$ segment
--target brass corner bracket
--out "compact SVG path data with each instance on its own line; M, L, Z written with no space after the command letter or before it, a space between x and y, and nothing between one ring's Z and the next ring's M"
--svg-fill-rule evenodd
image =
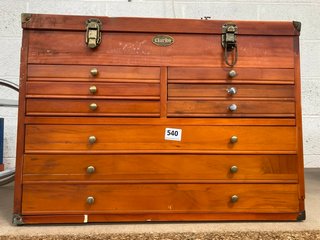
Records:
M12 223L13 224L17 226L20 226L24 224L22 216L18 214L13 214Z
M21 22L22 24L25 23L29 22L31 20L32 14L28 13L22 13L21 16Z
M301 22L297 21L293 21L293 25L295 29L299 32L301 31Z

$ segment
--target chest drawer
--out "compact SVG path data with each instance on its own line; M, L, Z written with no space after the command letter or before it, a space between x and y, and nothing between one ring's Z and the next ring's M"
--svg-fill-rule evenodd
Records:
M209 100L224 99L228 100L233 99L245 99L249 100L260 99L270 100L274 99L289 100L294 100L295 96L295 90L294 85L271 85L261 84L257 85L251 84L252 85L244 84L168 84L168 100L175 100L179 99L186 100Z
M161 213L206 212L211 211L220 212L283 212L298 211L297 185L293 184L193 184L83 184L68 184L63 183L59 184L25 184L23 188L23 196L22 213L26 214L51 213L60 214L73 213L71 214L92 213L134 213L139 212L150 213L154 212ZM237 198L236 202L231 201L232 196Z
M28 153L35 151L44 151L48 152L57 151L83 151L96 152L119 151L123 150L128 151L176 151L178 152L191 150L200 152L204 150L215 151L296 151L296 127L250 126L190 126L182 125L178 126L128 125L26 125L25 151ZM166 127L178 128L182 129L182 136L181 141L173 141L165 140ZM95 141L88 142L93 139Z
M26 86L26 97L29 98L35 97L52 98L81 98L118 99L151 99L160 100L160 85L155 83L100 83L66 82L28 82Z
M149 182L155 182L176 181L183 182L187 181L222 180L270 180L274 181L293 180L297 180L297 160L296 155L213 155L203 154L199 155L191 154L183 154L179 155L173 154L124 154L92 155L66 155L56 154L50 155L36 154L24 155L24 173L23 177L24 181L84 180L90 181L92 180L115 181L130 181L143 180Z
M99 81L103 81L107 80L117 82L154 82L159 83L160 75L160 67L146 67L124 66L115 66L93 65L48 65L28 64L28 81L42 81L46 80L55 81L88 81L92 82Z
M156 117L160 116L160 105L159 101L130 100L109 100L93 99L89 100L75 99L26 99L26 115L60 116L129 116L152 117Z
M181 100L172 101L168 100L168 116L171 117L295 117L295 102L291 101L264 101L229 100L201 101L202 100L194 101L179 101Z

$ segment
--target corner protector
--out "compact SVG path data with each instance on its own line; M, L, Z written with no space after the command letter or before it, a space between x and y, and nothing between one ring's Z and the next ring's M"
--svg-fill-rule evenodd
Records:
M297 221L302 221L306 219L306 213L307 212L303 211L299 213L297 217Z
M31 20L32 14L28 13L22 13L21 16L21 23L23 24L29 22Z
M301 31L301 22L297 21L293 21L293 25L295 29L299 32Z
M20 226L24 224L22 216L18 214L13 214L12 223L13 224L17 226Z

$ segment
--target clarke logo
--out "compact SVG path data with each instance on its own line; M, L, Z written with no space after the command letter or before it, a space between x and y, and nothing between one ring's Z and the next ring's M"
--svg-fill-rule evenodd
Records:
M153 43L158 46L169 46L173 44L174 43L174 39L170 36L166 35L158 35L156 36L152 39L152 41Z

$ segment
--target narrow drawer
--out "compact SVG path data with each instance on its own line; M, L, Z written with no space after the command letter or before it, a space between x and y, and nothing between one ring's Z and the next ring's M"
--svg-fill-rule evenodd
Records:
M153 182L174 181L182 182L191 180L195 181L210 180L270 180L274 181L293 180L297 180L297 160L296 155L225 155L167 154L140 154L78 155L57 155L29 154L24 156L23 174L23 181L77 180L127 181L141 180Z
M299 211L298 189L297 185L293 184L106 184L69 184L65 183L57 184L46 184L26 184L23 186L22 213L28 215L36 214L97 213L108 213L112 214L127 213L152 213L156 212L163 213L184 213L207 212L211 211L218 212L274 213L283 212L295 212ZM231 201L232 196L235 202Z
M250 126L195 126L173 125L169 126L165 125L26 125L25 151L28 153L34 152L54 152L63 150L70 152L78 151L87 152L129 151L134 152L175 152L182 153L189 150L194 152L211 151L225 151L229 152L238 151L243 151L255 153L259 151L296 151L296 127ZM177 141L165 140L166 128L180 128L182 133L181 141Z
M133 82L138 81L150 81L159 82L160 76L160 67L151 67L117 66L88 65L48 65L28 64L28 81L41 81L45 80L68 81L72 80L81 81L99 81L108 79L115 81L124 81L122 82L131 81Z
M26 89L27 98L34 97L59 98L94 98L117 99L160 99L160 84L152 83L94 83L72 82L27 82Z
M295 117L295 101L254 101L236 100L196 101L181 101L177 100L175 101L169 101L167 106L168 110L168 117Z
M268 85L264 84L258 85L250 84L252 85L242 84L168 84L168 100L183 99L201 100L220 99L240 99L244 98L249 99L275 99L275 98L283 100L294 100L295 92L294 85Z
M89 100L73 99L27 99L26 104L26 114L29 115L57 116L130 116L153 117L158 117L160 114L160 101L138 100L109 100L93 99Z

